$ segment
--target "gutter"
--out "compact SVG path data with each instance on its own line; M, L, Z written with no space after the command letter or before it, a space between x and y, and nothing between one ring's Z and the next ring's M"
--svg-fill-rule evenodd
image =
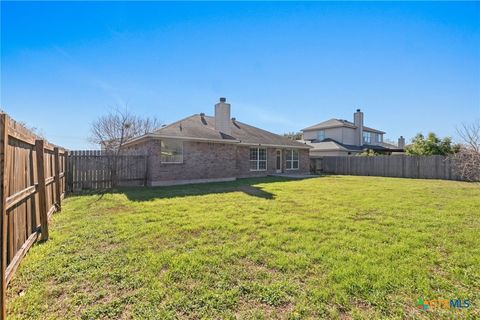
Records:
M240 145L251 146L261 146L265 147L282 148L288 148L305 149L309 149L309 150L313 147L307 144L301 146L293 145L285 145L267 144L257 143L253 143L241 142L240 140Z

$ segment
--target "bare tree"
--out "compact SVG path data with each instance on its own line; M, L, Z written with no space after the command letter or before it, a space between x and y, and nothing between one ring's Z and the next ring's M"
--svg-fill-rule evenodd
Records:
M126 106L123 110L117 107L113 111L106 115L102 116L91 125L91 134L90 141L94 143L99 144L107 157L107 165L111 175L112 187L118 186L118 171L122 168L119 168L119 158L126 154L125 145L126 142L136 137L152 132L159 127L159 121L155 118L145 118L132 114Z
M303 137L303 133L301 132L286 132L288 133L284 133L284 137L286 137L292 140L301 140Z
M459 127L457 127L457 133L460 138L465 145L470 149L480 154L480 118L472 123L468 124L464 123Z
M461 150L450 157L458 174L465 180L470 181L480 181L480 119L470 124L463 123L460 127L457 127L457 133L461 140Z

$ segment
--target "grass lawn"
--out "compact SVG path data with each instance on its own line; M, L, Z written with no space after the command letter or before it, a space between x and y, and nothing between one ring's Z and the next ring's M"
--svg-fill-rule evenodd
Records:
M12 319L96 319L100 318L123 319L215 318L264 319L279 318L284 319L323 318L329 319L480 318L480 185L448 181L342 176L327 176L302 180L289 180L278 178L247 179L234 182L151 189L127 189L115 194L74 196L66 199L62 211L54 215L51 226L51 239L32 248L20 266L8 290L8 313ZM469 299L472 305L469 309L454 310L432 309L423 312L416 307L417 299Z

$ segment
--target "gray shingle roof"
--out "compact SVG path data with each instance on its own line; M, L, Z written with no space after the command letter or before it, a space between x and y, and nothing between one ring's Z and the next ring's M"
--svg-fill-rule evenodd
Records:
M312 151L336 150L356 151L360 151L368 149L371 149L375 151L403 151L403 149L395 147L396 148L391 148L386 146L374 145L365 144L361 146L351 145L341 143L331 138L327 138L321 141L313 141L309 143L313 147Z
M301 148L310 148L307 144L292 140L286 137L272 133L262 129L248 125L238 121L231 120L232 129L230 135L225 134L215 129L215 118L210 116L204 116L196 114L154 131L153 135L186 138L192 138L218 141L223 140L226 142L238 142L248 144L254 144L271 145Z
M353 129L357 128L355 124L347 120L339 119L330 119L328 120L303 129L300 131L309 131L323 129L339 127L346 127L353 128ZM384 133L386 132L365 126L363 127L364 131L368 131L385 134Z
M307 131L321 129L339 127L345 126L355 128L357 127L352 123L346 120L336 119L330 119L322 122L306 128L302 129L302 131Z
M363 130L365 131L369 131L377 133L385 134L385 132L383 132L383 131L372 128L365 126L363 126Z

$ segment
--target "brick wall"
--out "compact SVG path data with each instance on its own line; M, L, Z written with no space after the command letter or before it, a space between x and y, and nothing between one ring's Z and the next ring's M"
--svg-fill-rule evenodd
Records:
M250 146L240 146L233 144L212 143L185 141L183 144L183 163L175 164L167 164L161 163L160 158L161 145L159 140L147 140L147 141L139 143L129 148L130 150L144 154L148 154L148 184L163 181L182 180L236 178L262 176L276 173L276 152L277 148L267 148L267 171L250 171ZM308 173L310 169L309 151L303 149L299 150L299 170L286 170L286 149L282 149L282 171L285 173Z
M282 173L309 173L310 167L309 150L305 149L299 149L299 170L286 170L286 157L288 149L272 148L267 148L267 171L250 171L250 161L249 163L250 147L248 146L237 146L237 178L245 177L264 176L277 173L276 170L276 151L280 149L282 152Z

